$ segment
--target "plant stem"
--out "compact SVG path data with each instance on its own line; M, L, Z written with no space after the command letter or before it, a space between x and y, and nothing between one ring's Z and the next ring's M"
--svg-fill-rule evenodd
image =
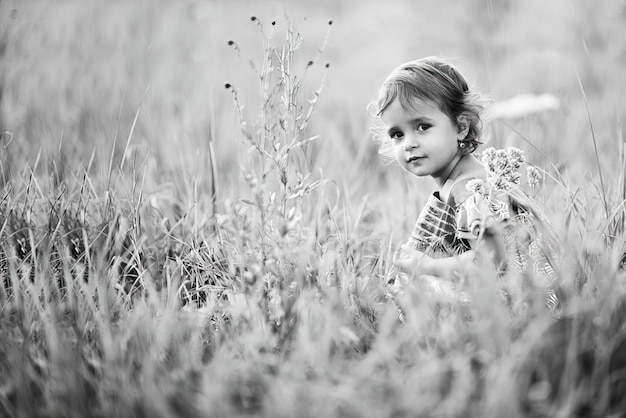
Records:
M610 218L609 217L609 213L604 184L602 172L600 164L597 143L593 126L588 102L582 82L577 72L577 78L585 104L587 114L594 147L594 151L598 170L601 187L601 191L605 213L606 219Z

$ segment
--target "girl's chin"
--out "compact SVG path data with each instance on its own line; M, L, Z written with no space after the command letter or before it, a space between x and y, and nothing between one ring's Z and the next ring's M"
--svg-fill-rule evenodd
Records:
M406 171L411 174L416 176L421 177L430 175L430 173L426 171L421 169L417 169L410 167L405 167L405 171Z

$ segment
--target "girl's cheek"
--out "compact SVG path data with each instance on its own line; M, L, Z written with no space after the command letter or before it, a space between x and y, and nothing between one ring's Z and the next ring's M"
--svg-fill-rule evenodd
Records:
M394 151L394 156L398 162L401 162L402 158L402 153L400 148L395 145L394 144L393 153Z

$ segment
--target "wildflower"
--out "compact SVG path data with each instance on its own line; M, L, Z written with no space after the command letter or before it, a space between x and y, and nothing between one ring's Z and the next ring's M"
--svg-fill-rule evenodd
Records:
M542 174L541 173L536 167L532 166L527 166L526 170L527 180L529 185L534 187L534 186L538 185L542 178Z
M473 179L466 184L466 189L471 192L482 196L485 195L485 185L483 180L481 179Z
M484 164L487 165L488 161L492 160L495 154L495 148L491 147L490 147L488 148L487 148L483 151L481 159Z
M495 177L495 180L493 180L493 187L498 191L504 191L509 190L510 186L510 184L505 178L501 177Z
M481 160L483 164L487 169L488 181L489 185L500 191L510 189L512 185L519 185L521 181L521 175L519 172L521 165L526 162L525 156L520 149L513 147L509 147L506 149L500 149L496 150L491 147L484 151Z
M502 149L498 149L495 153L495 155L493 159L493 164L498 171L503 171L508 167L509 163L509 161L508 156L506 151Z
M494 172L495 170L494 160L495 158L496 152L495 148L491 147L488 148L484 150L482 155L481 160L483 164L489 171Z
M519 168L520 165L526 161L523 153L524 152L519 149L515 147L508 147L507 152L509 159L515 166Z
M511 175L509 177L510 183L517 185L521 184L520 183L521 178L521 174L519 172L515 171L509 174Z

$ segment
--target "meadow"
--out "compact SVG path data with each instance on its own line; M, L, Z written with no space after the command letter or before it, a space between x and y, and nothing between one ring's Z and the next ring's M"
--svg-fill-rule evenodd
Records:
M15 417L626 417L625 241L626 153L623 133L626 50L626 8L617 2L469 0L462 3L433 1L269 1L29 1L0 0L0 416ZM377 123L367 109L384 77L400 63L429 54L450 58L501 112L487 123L488 147L517 146L543 174L542 183L531 191L559 238L563 315L555 319L532 290L520 284L527 306L514 314L499 295L502 279L487 265L468 267L463 279L472 303L452 303L443 310L415 287L394 295L385 283L394 250L406 239L433 186L429 179L412 178L381 156L372 129ZM559 106L512 103L508 98L548 94ZM533 277L508 277L508 281L532 282Z

